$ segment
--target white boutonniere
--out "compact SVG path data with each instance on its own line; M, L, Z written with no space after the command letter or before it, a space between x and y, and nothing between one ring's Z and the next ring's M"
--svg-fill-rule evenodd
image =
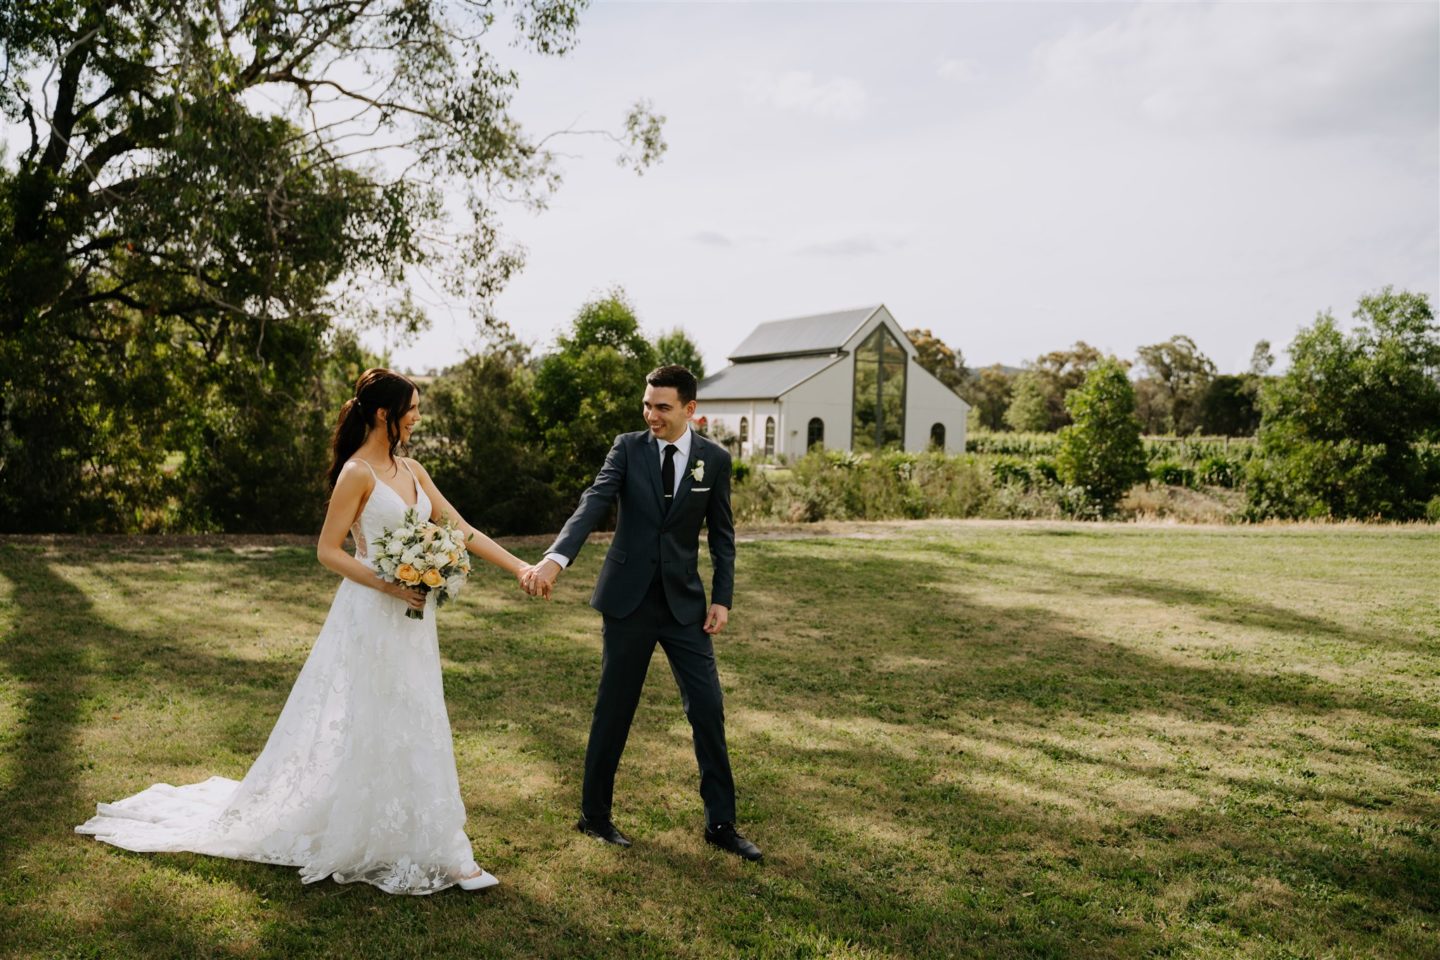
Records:
M704 472L704 465L703 461L697 461L690 472L691 476L696 483L703 482Z

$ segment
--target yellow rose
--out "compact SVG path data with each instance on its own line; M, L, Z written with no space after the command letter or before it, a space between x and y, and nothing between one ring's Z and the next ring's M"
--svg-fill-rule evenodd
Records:
M399 566L396 572L397 579L408 584L415 584L419 582L421 578L420 572L411 564L406 563Z
M458 562L460 555L458 552L451 552L449 555L449 563L454 564Z
M445 581L438 569L432 568L425 571L421 578L424 584L431 588L437 588Z

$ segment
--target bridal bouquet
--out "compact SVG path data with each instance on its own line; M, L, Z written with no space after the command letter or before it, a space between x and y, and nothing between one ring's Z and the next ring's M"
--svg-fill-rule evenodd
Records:
M456 596L470 573L469 556L465 546L466 539L450 520L441 525L419 517L413 508L406 512L401 525L394 530L387 528L372 544L378 571L384 579L437 594L437 607ZM424 611L407 608L406 617L423 620Z

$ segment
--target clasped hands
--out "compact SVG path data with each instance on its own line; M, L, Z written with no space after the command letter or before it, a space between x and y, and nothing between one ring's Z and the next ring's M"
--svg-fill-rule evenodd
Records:
M546 559L535 565L523 565L516 575L521 587L528 595L549 600L555 583L562 569L554 560ZM729 608L719 604L712 604L709 609L702 628L704 632L713 636L722 632L728 623Z
M529 596L550 599L553 586L562 568L552 560L546 559L537 564L523 566L516 576L520 586Z

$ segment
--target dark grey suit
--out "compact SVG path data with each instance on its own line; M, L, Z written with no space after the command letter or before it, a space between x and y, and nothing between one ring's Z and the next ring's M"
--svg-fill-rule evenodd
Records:
M656 438L647 430L618 436L598 474L549 550L574 561L591 530L607 516L611 503L620 503L617 527L590 603L604 615L601 675L586 756L582 811L589 820L610 820L614 778L656 642L665 650L690 721L708 822L714 824L735 820L734 788L725 740L722 696L711 637L702 630L708 608L698 569L698 539L702 522L707 528L713 575L711 594L713 602L730 608L733 598L735 546L730 498L731 458L726 449L693 432L690 455L675 498L667 510L661 487L661 456ZM703 463L702 480L694 481L695 467Z

